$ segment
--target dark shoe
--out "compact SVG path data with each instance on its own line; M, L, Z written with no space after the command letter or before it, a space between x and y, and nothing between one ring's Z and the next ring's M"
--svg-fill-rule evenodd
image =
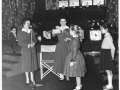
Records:
M26 83L27 86L31 85L29 84L31 83Z
M41 84L33 84L32 90L33 89L37 87L44 86Z
M28 86L33 86L33 83L31 82L25 84Z
M61 82L64 81L64 77L62 80L60 77L59 81Z
M13 51L13 53L16 53L16 51Z
M63 82L64 80L59 79L61 80L58 81Z

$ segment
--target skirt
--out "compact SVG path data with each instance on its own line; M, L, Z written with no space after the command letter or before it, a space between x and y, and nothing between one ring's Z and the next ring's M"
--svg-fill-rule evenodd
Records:
M38 70L38 65L37 60L36 53L32 53L32 55L31 57L31 53L27 53L29 54L22 54L22 71L25 72L30 72Z
M64 69L64 75L68 77L84 77L87 70L86 69L85 59L84 58L81 52L79 51L78 51L75 59L74 59L76 63L72 66L70 66L70 63L73 57L72 58L73 53L71 52L70 51L66 57L66 59Z
M54 64L53 71L57 73L59 73L63 74L64 70L64 65L66 57L68 53L68 43L66 42L58 42L58 45L57 43L55 53Z
M100 56L99 68L100 72L105 72L106 70L110 70L114 71L115 69L115 67L114 60L112 60L111 51L110 49L101 49Z

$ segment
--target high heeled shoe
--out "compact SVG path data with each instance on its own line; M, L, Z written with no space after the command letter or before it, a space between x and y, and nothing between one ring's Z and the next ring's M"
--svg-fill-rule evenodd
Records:
M30 80L27 82L26 80L26 84L27 86L30 85Z
M44 86L41 84L33 84L32 89L33 89L37 87Z
M26 83L27 86L31 84L30 83Z
M103 86L103 90L113 90L113 86L111 87L107 87L107 85L105 86Z
M60 82L64 81L64 78L60 78L59 80Z
M80 90L82 88L82 84L81 86L76 86L75 89L72 90Z

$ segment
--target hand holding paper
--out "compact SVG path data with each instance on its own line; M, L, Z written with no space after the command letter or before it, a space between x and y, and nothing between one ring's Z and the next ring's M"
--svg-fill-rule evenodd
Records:
M60 34L61 32L61 30L59 29L53 29L52 32L52 34Z

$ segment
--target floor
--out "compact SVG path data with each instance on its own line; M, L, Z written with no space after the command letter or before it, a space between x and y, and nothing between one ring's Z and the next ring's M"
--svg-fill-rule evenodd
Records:
M43 86L41 87L37 87L33 90L73 90L73 88L74 88L76 84L75 82L75 78L70 78L70 81L68 82L65 80L61 82L57 79L60 79L55 75L53 73L49 73L45 78L42 79L44 80L40 80L40 74L38 69L35 74L36 82L39 83L43 84ZM30 86L26 86L25 83L25 75L23 74L19 75L13 77L7 78L3 77L2 80L2 90L32 90L32 87ZM87 76L82 78L82 82L83 88L80 90L102 90L102 86L108 83L107 82L107 81L102 82L104 81L97 79L96 79L90 75ZM113 90L119 90L118 87L118 80L113 80L113 84L114 88Z

